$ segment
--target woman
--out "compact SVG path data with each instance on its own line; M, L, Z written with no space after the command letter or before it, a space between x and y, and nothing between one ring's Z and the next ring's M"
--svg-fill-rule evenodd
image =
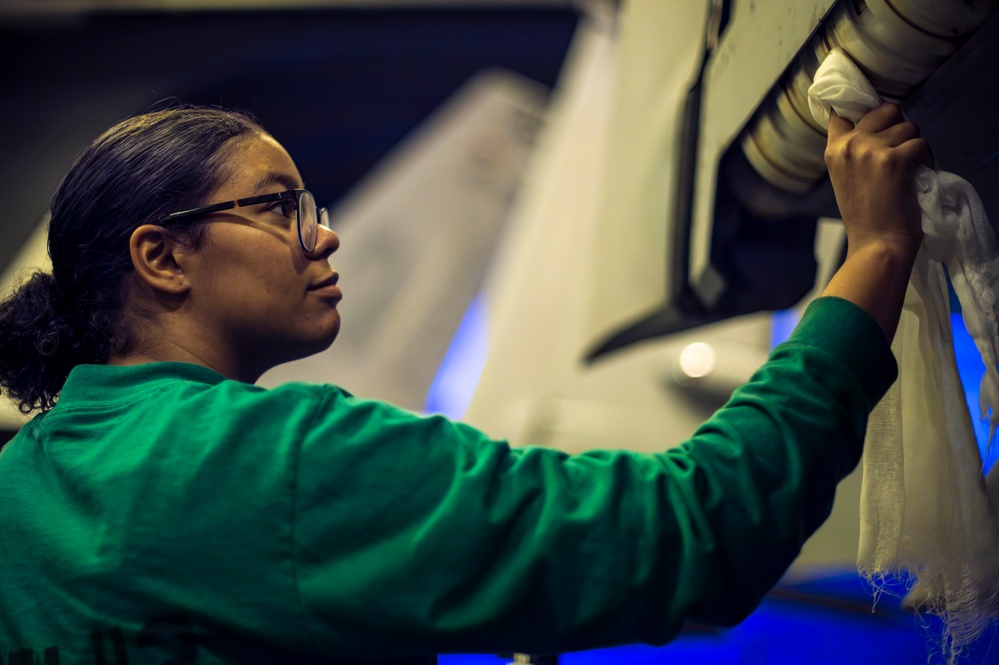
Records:
M556 652L639 642L662 644L674 636L685 619L731 625L750 613L830 511L836 485L858 462L867 414L896 376L889 345L921 234L911 175L917 163L930 161L928 147L895 107L885 105L856 124L833 117L826 156L850 241L848 258L787 343L687 443L659 454L597 451L575 456L540 448L513 449L464 425L353 397L335 386L292 384L269 390L251 385L269 367L325 349L338 333L340 291L328 260L339 246L286 151L255 122L237 113L205 108L179 108L142 115L115 125L83 152L52 200L49 244L54 272L34 275L0 307L0 386L26 410L42 410L0 453L0 656L28 661L244 663L412 659L430 663L439 652Z

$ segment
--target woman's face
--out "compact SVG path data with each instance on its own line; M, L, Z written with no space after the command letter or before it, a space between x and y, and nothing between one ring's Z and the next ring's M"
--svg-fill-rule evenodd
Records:
M287 207L271 203L243 207L211 215L203 244L189 256L185 271L192 284L188 303L202 335L234 352L246 369L260 373L280 363L310 355L329 347L339 331L340 317L336 307L342 296L336 284L338 277L328 260L340 243L334 232L321 226L315 251L307 254L299 243L295 214L286 215ZM231 159L233 174L205 203L221 202L305 187L290 154L270 136L258 135L235 152Z

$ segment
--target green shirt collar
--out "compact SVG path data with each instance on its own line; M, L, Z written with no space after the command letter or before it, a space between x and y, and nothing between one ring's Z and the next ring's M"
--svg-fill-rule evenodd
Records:
M211 369L198 365L180 362L157 362L130 366L118 366L87 364L76 366L70 373L60 394L59 400L74 403L119 400L123 397L130 398L156 390L169 382L186 381L215 385L225 381L226 377Z

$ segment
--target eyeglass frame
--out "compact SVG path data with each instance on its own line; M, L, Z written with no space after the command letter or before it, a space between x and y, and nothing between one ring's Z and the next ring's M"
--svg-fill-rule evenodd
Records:
M316 237L316 244L310 249L306 244L303 235L302 212L301 197L307 194L315 201L315 196L307 189L294 189L275 193L261 195L207 205L192 209L171 213L162 218L164 222L193 217L205 216L212 213L253 205L284 200L294 199L296 204L296 212L297 232L301 248L308 254L313 253L318 242L318 227L329 228L328 213L325 207L315 205L317 230Z

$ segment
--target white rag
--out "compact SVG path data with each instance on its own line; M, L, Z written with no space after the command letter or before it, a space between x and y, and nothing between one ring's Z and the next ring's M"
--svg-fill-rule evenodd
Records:
M988 419L988 441L993 441L999 416L999 296L999 247L978 195L968 182L952 174L921 167L915 177L924 239L915 261L893 347L899 366L899 378L870 416L864 454L858 570L879 589L883 580L900 577L915 583L907 599L922 610L941 616L944 628L940 647L950 663L999 616L999 465L984 477L982 458L956 365L951 331L947 275L960 302L964 322L987 368L980 389L981 419ZM845 52L835 48L820 66L809 92L810 111L827 127L830 108L854 122L881 103L880 96Z

